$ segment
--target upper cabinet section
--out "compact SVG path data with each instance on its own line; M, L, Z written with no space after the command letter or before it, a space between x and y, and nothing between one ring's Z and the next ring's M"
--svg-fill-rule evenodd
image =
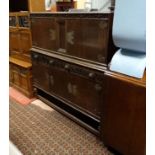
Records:
M98 64L102 65L106 65L108 61L110 56L115 52L114 47L112 40L112 36L111 32L112 28L112 21L113 17L112 13L43 13L34 13L30 15L31 20L32 42L32 47L40 49L49 52L53 52L62 55L68 56L80 60Z

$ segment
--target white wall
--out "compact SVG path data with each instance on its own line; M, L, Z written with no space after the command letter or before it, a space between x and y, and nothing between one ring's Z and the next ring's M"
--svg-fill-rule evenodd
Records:
M84 8L84 4L85 2L89 2L92 1L92 8L94 8L98 9L102 11L104 11L108 10L108 8L111 4L111 0L77 0L77 8L79 9L83 9Z
M92 0L92 8L96 8L100 10L101 11L105 11L110 9L107 8L111 6L111 0Z
M83 9L84 8L84 4L85 0L77 0L77 8L79 9Z

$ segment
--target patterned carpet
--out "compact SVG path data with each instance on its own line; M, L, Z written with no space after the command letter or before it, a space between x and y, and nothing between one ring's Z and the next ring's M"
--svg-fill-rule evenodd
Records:
M10 119L10 139L24 155L112 155L104 146L102 142L97 139L97 137L92 134L72 121L54 110L45 110L33 104L30 104L26 106L19 104L12 100L10 100L10 107L9 109L10 115L9 114Z

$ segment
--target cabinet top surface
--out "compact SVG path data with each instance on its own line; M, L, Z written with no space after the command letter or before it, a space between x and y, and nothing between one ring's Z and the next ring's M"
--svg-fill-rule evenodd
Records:
M99 12L93 11L91 12L40 12L30 13L31 16L37 16L41 15L48 16L66 16L64 15L68 16L72 15L77 16L82 15L83 16L90 15L94 16L92 15L96 16L94 15L99 15L112 14L112 12L111 11L103 12Z
M106 71L105 74L106 75L120 80L124 81L128 82L127 81L132 83L136 85L140 85L141 86L146 87L146 69L143 76L141 79L140 79L132 77L118 73L110 71Z

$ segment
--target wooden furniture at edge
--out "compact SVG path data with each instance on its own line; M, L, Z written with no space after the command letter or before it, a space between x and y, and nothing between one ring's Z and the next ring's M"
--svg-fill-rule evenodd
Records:
M105 78L105 88L104 101L102 105L102 117L101 115L102 121L102 138L104 142L106 145L111 147L117 151L124 155L144 155L146 154L145 150L146 142L146 72L144 75L142 79L138 79L115 73L106 70L104 80Z
M38 97L45 102L60 112L95 134L102 138L105 144L124 155L144 155L145 145L145 81L114 73L108 71L107 65L111 59L116 49L113 44L111 31L112 27L112 13L33 13L29 16L31 17L32 43L32 60L33 84Z
M29 12L44 12L45 10L45 0L28 0L29 10Z
M33 96L32 83L32 66L30 54L30 49L32 45L31 35L30 28L29 13L27 12L18 12L14 13L10 13L9 16L9 53L10 59L9 57L10 79L10 85L16 88L26 95L26 96L31 97Z

